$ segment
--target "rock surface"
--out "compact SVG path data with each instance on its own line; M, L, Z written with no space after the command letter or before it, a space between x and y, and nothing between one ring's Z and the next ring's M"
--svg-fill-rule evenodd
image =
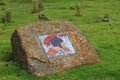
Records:
M99 60L95 50L92 46L88 39L86 38L84 34L76 29L74 25L73 25L68 22L64 22L50 21L45 21L47 22L43 22L33 23L25 26L19 27L16 29L11 38L11 43L13 48L13 52L16 59L17 60L21 62L24 68L28 70L32 75L43 76L48 74L52 74L54 73L63 71L74 67L79 65L95 63L99 62ZM50 34L57 33L61 33L61 32L65 33L68 35L70 40L72 44L76 49L76 54L71 54L62 56L54 57L50 57L48 58L42 46L38 37L39 35Z

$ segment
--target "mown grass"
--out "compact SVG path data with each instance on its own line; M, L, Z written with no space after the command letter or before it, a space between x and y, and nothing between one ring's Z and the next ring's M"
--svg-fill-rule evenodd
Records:
M120 8L119 10L120 4L120 0L45 0L44 5L45 9L41 12L48 16L49 19L53 21L55 20L60 21L69 21L75 25L78 29L85 33L85 34L90 41L93 45L97 52L100 59L100 63L91 65L85 65L74 68L67 71L46 76L40 77L33 76L23 69L19 62L12 62L13 57L11 44L10 43L10 39L12 34L17 27L21 26L38 21L39 21L38 16L41 13L31 14L30 14L32 9L32 5L30 1L28 0L8 0L10 1L6 1L6 5L0 5L0 18L4 14L2 10L1 11L2 7L9 8L11 8L10 9L12 13L12 18L13 22L11 23L5 24L1 22L0 23L0 80L119 80L120 78L120 18L119 13L120 15ZM72 5L79 4L81 7L81 14L83 14L79 17L74 16L75 12L75 11L70 9L70 8L71 3ZM107 13L108 13L111 19L111 22L105 22L99 21L101 22L96 22L96 18L102 18L106 12Z

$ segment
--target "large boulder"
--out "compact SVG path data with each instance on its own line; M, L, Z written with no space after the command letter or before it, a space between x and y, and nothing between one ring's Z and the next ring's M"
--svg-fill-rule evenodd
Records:
M63 71L74 67L77 66L85 64L90 64L99 62L99 60L95 50L89 41L82 32L75 28L76 27L68 22L67 22L47 21L46 22L42 22L34 23L24 26L20 27L17 28L13 34L11 39L11 43L13 48L13 52L16 60L20 61L25 69L27 69L30 73L34 75L41 76L54 73Z

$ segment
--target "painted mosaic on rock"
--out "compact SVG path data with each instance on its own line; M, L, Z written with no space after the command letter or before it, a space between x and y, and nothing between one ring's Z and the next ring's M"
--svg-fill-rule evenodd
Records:
M39 39L44 49L47 54L48 57L59 56L70 54L75 54L76 53L75 49L70 41L68 36L66 35L68 34L63 33L59 33L57 34L52 34L39 36Z

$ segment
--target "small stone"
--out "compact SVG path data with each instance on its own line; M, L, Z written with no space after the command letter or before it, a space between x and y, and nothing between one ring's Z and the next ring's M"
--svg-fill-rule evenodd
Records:
M112 20L110 19L108 14L105 14L103 19L101 20L105 22L110 22Z
M39 17L40 20L44 20L48 21L49 20L47 16L44 14L40 14Z

